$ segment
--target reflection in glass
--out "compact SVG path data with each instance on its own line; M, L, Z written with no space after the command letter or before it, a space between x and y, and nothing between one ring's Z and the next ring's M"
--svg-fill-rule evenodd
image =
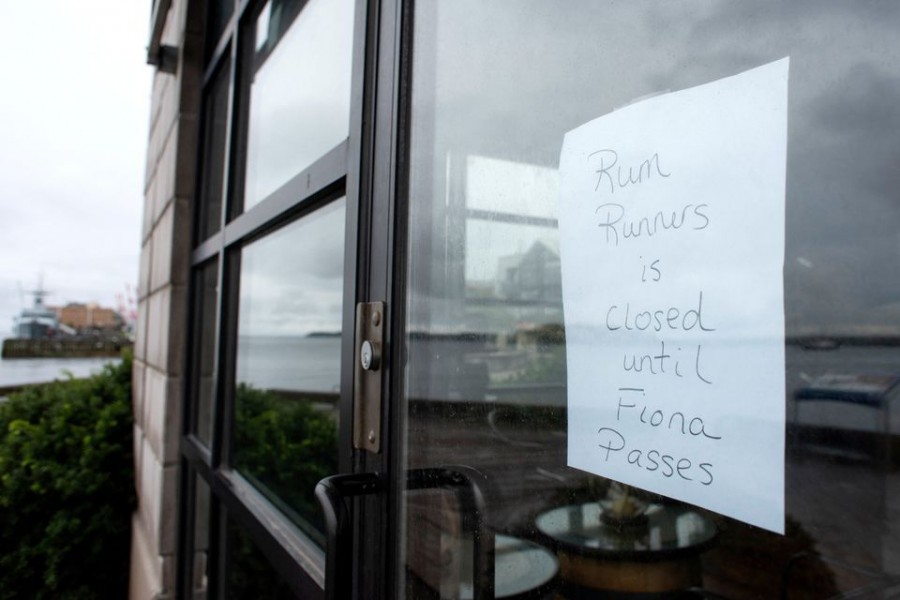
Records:
M210 446L212 437L214 397L216 388L216 363L215 359L216 343L216 302L218 290L218 262L214 260L200 267L194 274L192 319L195 329L192 336L193 344L192 400L194 408L194 421L191 429L203 443Z
M202 164L200 178L199 216L197 226L196 243L201 242L218 231L221 226L223 198L228 105L230 69L230 63L227 59L218 69L204 101Z
M342 198L245 247L241 256L240 293L235 410L234 466L312 537L321 542L322 525L313 492L318 480L337 471L337 432L343 280L343 240L345 203Z
M208 4L208 20L205 55L208 61L218 42L234 11L234 0L211 0Z
M233 600L293 600L297 598L286 583L273 568L270 562L242 528L229 518L226 529L226 547L225 578L226 589L223 597Z
M193 560L191 584L191 597L197 600L206 600L209 584L209 547L210 491L208 486L203 479L195 475L195 508L194 517Z
M346 138L349 132L350 80L353 25L353 0L311 0L292 21L300 2L272 0L263 9L256 21L256 66L252 75L244 200L244 210L255 205Z
M491 482L484 495L487 526L565 553L560 535L591 531L587 545L608 541L616 556L595 560L582 551L578 573L561 561L560 586L567 598L649 591L614 587L629 573L652 579L645 555L635 562L635 548L688 575L679 585L699 585L730 598L821 598L889 584L900 571L900 479L895 475L900 419L890 407L900 393L900 276L884 266L900 260L900 173L895 165L900 152L900 68L895 31L900 6L876 2L723 3L633 2L610 6L588 1L560 3L451 1L416 4L409 182L410 198L405 368L405 465L412 470L450 464L472 467ZM643 96L714 81L790 55L785 288L787 413L786 535L781 536L641 490L622 490L610 482L567 467L566 361L556 224L556 171L564 133ZM467 517L453 502L435 501L419 512L415 491L404 491L408 522L401 548L406 561L398 574L411 598L428 591L440 595L457 574L452 559L438 567L428 557L439 556ZM677 562L664 550L667 541L680 545Z

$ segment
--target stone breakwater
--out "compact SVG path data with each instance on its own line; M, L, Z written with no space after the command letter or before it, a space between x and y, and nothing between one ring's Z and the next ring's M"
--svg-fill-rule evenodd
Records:
M119 357L123 350L132 346L132 342L126 338L98 339L7 339L2 342L2 359L31 358L88 358Z

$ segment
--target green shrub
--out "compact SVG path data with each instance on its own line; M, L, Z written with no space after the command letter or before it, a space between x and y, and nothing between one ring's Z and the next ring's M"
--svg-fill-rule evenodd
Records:
M0 595L1 599L42 598L126 598L129 568L130 518L135 505L132 450L131 359L127 355L119 365L109 365L99 374L87 379L63 381L21 391L0 404Z
M318 409L310 399L302 397L286 398L273 391L257 389L242 383L237 387L235 417L235 446L234 463L238 470L249 479L281 509L312 537L324 543L324 524L313 490L320 479L337 472L338 451L337 425L333 417Z

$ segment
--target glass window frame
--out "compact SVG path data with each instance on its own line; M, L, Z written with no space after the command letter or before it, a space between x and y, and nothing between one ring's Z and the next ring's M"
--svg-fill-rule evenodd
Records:
M397 227L400 236L394 242L398 248L414 248L416 252L422 250L409 240L412 234L405 230L403 223L409 222L409 205L417 201L404 193L398 203L398 212L403 214L397 220L402 224ZM393 316L402 320L408 313L405 295L406 289L410 284L410 274L395 275L399 282L392 297L392 308ZM394 519L392 530L399 531L402 527L403 504L401 500L404 492L404 482L398 478L391 480L391 494L394 502L390 506L390 517ZM388 548L388 553L393 554L388 577L392 582L388 597L403 597L403 589L398 574L403 567L403 557L396 555L398 551L395 546ZM403 81L407 87L402 102L405 107L401 109L402 123L394 126L399 128L401 144L409 144L410 126L409 114L411 79L407 70ZM407 356L403 341L405 332L401 324L393 323L393 331L396 340L401 340L394 344L395 355L391 357L392 363L400 365L406 364ZM404 418L402 407L396 406L394 420L391 424L394 447L399 447L403 438ZM398 158L394 166L396 177L405 182L410 176L408 157L403 156ZM391 395L393 399L401 398L404 391L404 383L400 376L394 382ZM393 455L392 471L401 474L405 466L399 451ZM409 30L403 36L408 40L414 37L408 20L405 25ZM412 51L408 44L403 50L404 58L408 61ZM405 267L401 263L394 268L394 273L402 273ZM423 222L429 220L429 215L417 215ZM411 10L407 10L407 19L411 16ZM792 433L788 428L786 435L791 437ZM427 110L419 105L416 110ZM403 3L405 8L409 9L409 3ZM395 540L389 543L403 544ZM433 65L429 72L435 73ZM748 577L752 573L744 572Z
M243 211L243 181L246 156L249 86L246 75L253 66L255 20L265 4L265 0L237 0L218 40L208 40L198 105L206 106L223 69L227 69L228 91L222 193L219 203L220 227L210 235L202 238L199 225L205 210L199 178L195 196L195 237L189 259L189 306L191 328L186 333L184 392L179 503L177 589L179 597L192 598L194 529L197 481L210 488L209 529L208 598L218 598L227 593L224 564L226 550L225 515L247 533L295 594L304 597L323 597L325 551L307 537L230 465L233 424L241 248L340 198L346 196L344 290L340 413L339 470L343 473L352 469L350 445L352 372L345 364L348 353L352 356L353 307L356 301L357 230L360 178L364 54L367 36L363 35L370 15L365 0L355 0L349 136L247 211ZM206 445L197 434L196 368L199 363L199 326L205 321L214 321L216 330L207 337L215 340L214 363L212 444ZM218 289L213 318L196 319L203 290L195 284L204 268L216 263ZM212 157L216 152L201 148L194 167L199 175L207 169L205 151ZM198 120L198 140L208 136L203 113ZM292 19L306 7L305 1ZM212 22L207 14L205 28Z

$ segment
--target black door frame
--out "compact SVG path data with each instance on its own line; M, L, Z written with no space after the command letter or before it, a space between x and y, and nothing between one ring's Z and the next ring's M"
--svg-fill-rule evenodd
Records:
M397 188L399 124L400 72L400 3L393 0L356 0L349 137L271 196L241 215L231 207L242 186L242 166L247 133L244 111L249 98L244 66L247 60L245 31L264 0L236 0L220 39L206 44L209 52L201 80L206 93L221 68L228 68L230 84L226 134L224 187L219 230L205 239L196 239L189 261L193 275L216 259L220 291L216 305L216 379L214 436L209 448L197 436L192 382L196 332L187 332L185 392L179 497L177 594L190 598L193 576L193 545L197 481L203 481L210 489L209 540L209 597L220 597L225 589L225 514L244 528L292 591L302 597L323 597L324 555L310 540L299 538L285 527L285 517L228 467L233 411L239 264L240 246L344 193L347 197L340 411L339 472L376 472L389 481L394 435L399 435L390 420L390 402L384 402L384 450L378 455L352 449L352 406L355 346L353 323L356 303L373 299L388 300L387 319L391 319L395 281L403 282L393 270L394 256ZM379 545L379 540L395 541L387 496L382 494L354 501L354 596L383 597L391 586L385 575L390 559ZM201 292L193 284L187 310L192 310ZM385 366L385 387L391 386L390 359ZM385 346L390 353L393 330L389 327ZM197 174L203 173L203 155L197 157Z

